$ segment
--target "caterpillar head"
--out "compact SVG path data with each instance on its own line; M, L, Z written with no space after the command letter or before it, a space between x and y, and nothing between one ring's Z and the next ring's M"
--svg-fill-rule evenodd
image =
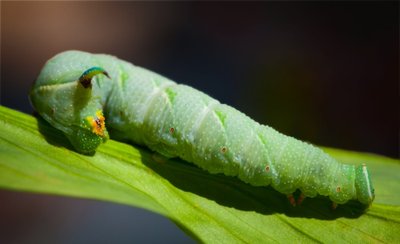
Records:
M375 198L374 189L371 181L369 172L366 165L364 164L363 164L356 167L356 171L355 188L356 186L357 199L362 203L368 205L370 205L374 199Z
M60 67L62 62L57 62L57 56L46 64L34 86L31 90L29 97L33 106L42 117L53 126L63 132L77 151L86 154L92 154L98 146L109 138L107 130L105 126L105 120L102 109L102 99L103 95L98 82L93 82L92 78L99 74L105 75L96 80L103 79L108 75L106 71L99 67L93 67L87 70L77 69L68 70L68 72L60 72ZM81 76L77 75L79 71Z

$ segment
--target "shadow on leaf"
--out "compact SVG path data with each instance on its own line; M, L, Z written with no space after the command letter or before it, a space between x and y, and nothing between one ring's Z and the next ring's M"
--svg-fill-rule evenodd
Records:
M292 217L314 218L316 219L333 220L341 217L352 218L357 218L365 212L365 206L356 201L351 201L343 205L339 205L335 211L331 209L332 203L327 197L319 196L315 198L306 198L300 206L294 207L290 205L286 196L278 192L271 187L255 187L245 183L234 177L226 176L222 174L211 174L193 165L178 159L169 160L163 163L156 162L152 157L152 153L144 149L140 149L143 163L168 181L177 188L206 198L224 206L233 208L244 211L254 211L264 215L270 215L276 213L280 213ZM294 196L299 195L297 191Z

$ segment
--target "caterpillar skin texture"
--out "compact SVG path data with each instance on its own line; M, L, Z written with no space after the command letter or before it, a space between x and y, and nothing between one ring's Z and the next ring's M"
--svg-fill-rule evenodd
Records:
M342 204L353 199L369 206L374 198L374 191L367 167L363 165L357 166L341 164L318 148L306 143L280 133L268 126L262 125L232 107L222 104L207 95L188 86L178 84L162 76L109 55L88 53L79 51L66 51L55 56L46 63L30 93L31 102L40 115L52 125L63 132L68 138L77 151L88 154L93 153L99 145L108 139L107 127L113 136L118 139L131 141L137 144L144 145L168 158L179 157L194 164L212 173L221 173L231 176L236 176L243 181L254 186L265 186L270 185L279 192L289 195L299 189L305 197L314 197L318 194L328 196L335 204Z

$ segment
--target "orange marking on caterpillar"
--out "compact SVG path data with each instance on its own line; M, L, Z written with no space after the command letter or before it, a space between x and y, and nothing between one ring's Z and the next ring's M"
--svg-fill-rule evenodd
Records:
M92 117L93 116L88 116L86 119L89 123L92 129L92 132L100 136L104 136L105 126L105 118L100 110L96 112L96 118Z

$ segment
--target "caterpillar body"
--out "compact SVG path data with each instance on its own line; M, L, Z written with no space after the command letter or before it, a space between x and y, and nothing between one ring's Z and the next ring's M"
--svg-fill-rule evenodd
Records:
M221 103L205 94L185 85L178 84L162 76L109 55L88 53L79 51L66 51L55 56L46 63L30 92L31 103L40 115L52 125L63 132L78 152L85 153L93 153L99 145L108 139L108 128L113 137L144 145L168 158L179 157L212 173L221 173L231 176L236 176L243 181L254 186L271 186L276 190L289 196L299 188L302 194L299 200L305 197L314 197L318 194L327 196L336 204L342 204L353 199L367 205L371 204L374 198L374 191L368 170L365 165L356 166L341 164L320 149L309 144L282 134L268 126L259 124L244 114L229 106Z

